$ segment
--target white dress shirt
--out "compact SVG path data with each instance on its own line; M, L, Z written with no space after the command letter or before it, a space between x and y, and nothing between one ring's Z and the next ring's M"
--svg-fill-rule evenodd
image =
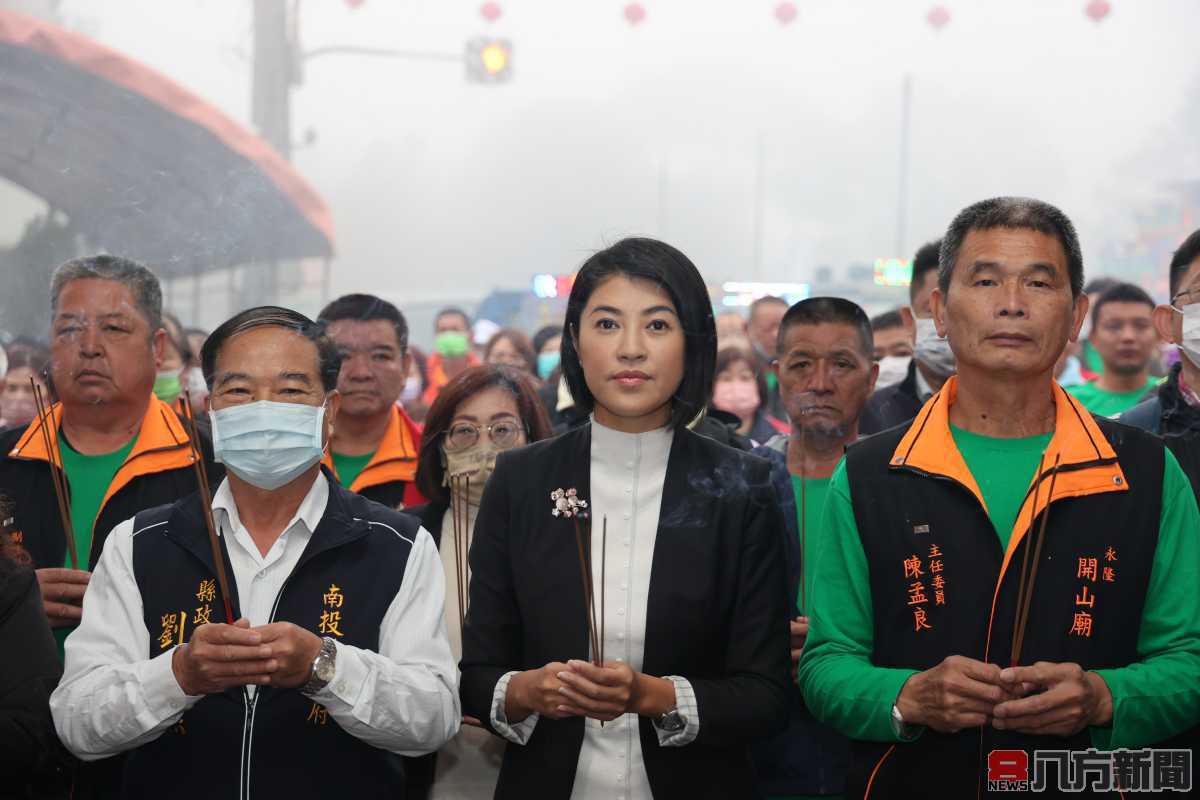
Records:
M95 760L151 742L177 722L202 696L187 696L179 686L172 668L173 648L148 659L151 632L145 627L142 601L133 571L133 538L138 535L154 535L152 527L135 532L132 519L119 524L110 534L84 597L82 623L65 642L65 674L49 703L61 741L82 760ZM456 733L461 719L455 667L446 635L443 614L444 580L439 557L429 534L421 528L412 544L401 586L381 622L378 653L337 642L336 674L326 687L312 696L344 730L373 746L404 755L419 755L436 749ZM329 495L328 480L320 473L284 531L264 557L241 522L227 480L216 491L212 505L219 535L224 536L242 613L254 627L270 623L276 596L295 567L325 511Z
M605 660L625 661L636 673L642 670L650 578L668 460L674 433L669 427L641 434L621 433L592 421L589 510L592 533L592 555L598 626L600 617L600 582L604 523L607 519L604 648ZM602 726L597 720L585 719L585 731L571 800L648 800L652 797L641 748L638 715L630 713ZM695 740L701 723L692 684L679 676L664 676L675 685L677 708L688 720L684 730L671 734L655 728L662 747L684 746ZM504 737L517 744L525 744L538 722L537 713L510 727L504 719L505 696L513 671L499 680L493 697L492 724Z

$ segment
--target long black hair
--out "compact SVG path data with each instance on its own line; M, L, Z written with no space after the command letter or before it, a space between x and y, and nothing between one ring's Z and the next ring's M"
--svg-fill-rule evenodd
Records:
M626 238L590 257L578 271L568 302L561 348L561 366L577 409L590 414L596 401L588 387L575 343L583 311L592 293L602 282L615 275L651 281L666 291L675 307L685 338L685 364L682 381L672 395L671 426L679 429L694 420L706 407L712 392L717 346L715 322L708 290L698 269L683 253L665 242L647 238Z

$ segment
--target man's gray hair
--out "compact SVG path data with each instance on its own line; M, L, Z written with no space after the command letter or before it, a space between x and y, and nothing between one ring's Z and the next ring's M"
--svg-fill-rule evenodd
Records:
M51 289L51 314L56 313L60 294L67 284L79 279L99 279L115 281L124 285L129 289L142 316L146 319L152 333L162 327L162 292L159 280L146 266L130 259L109 255L96 255L69 260L58 267L53 274Z

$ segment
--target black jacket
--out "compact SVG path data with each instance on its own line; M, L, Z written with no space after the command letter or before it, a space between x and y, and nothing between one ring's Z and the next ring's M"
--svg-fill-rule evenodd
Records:
M916 376L917 364L915 359L910 362L906 377L900 383L880 389L871 396L865 406L859 422L859 432L861 436L868 436L911 421L924 405L918 396Z
M681 748L661 748L649 718L640 719L640 740L650 786L656 798L743 798L753 780L747 745L778 732L786 722L789 699L789 642L783 622L787 615L782 520L770 484L768 463L686 430L676 432L668 460L648 598L643 672L654 676L681 675L692 683L702 718L697 740ZM551 491L574 486L584 499L590 495L591 425L553 439L501 454L482 501L471 550L470 609L465 623L461 687L464 714L490 721L492 695L498 680L508 671L538 669L550 662L589 658L588 635L572 520L552 517ZM495 798L569 798L584 734L583 719L542 719L526 745L507 747Z
M0 799L66 797L70 782L64 766L71 760L58 742L49 708L49 698L62 674L56 646L45 616L37 580L31 569L17 565L0 553L0 652L5 654L0 665Z
M189 440L177 415L167 404L152 398L132 450L113 481L114 491L102 506L94 523L90 553L79 553L79 569L92 570L98 561L108 534L117 525L143 510L171 502L196 490L196 477L192 466ZM9 430L0 435L0 499L6 499L14 505L14 537L30 554L36 568L63 567L66 555L66 541L39 429L26 427ZM210 485L215 488L224 476L223 466L213 463L211 441L205 425L200 428L201 447L205 458ZM57 420L60 412L61 406L55 406Z
M1189 405L1180 391L1181 365L1177 364L1172 369L1167 378L1156 391L1120 417L1121 422L1160 435L1187 475L1200 500L1200 409Z

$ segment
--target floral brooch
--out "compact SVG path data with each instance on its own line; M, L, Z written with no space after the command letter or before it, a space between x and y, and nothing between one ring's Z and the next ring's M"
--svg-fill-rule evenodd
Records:
M574 488L563 489L559 488L551 492L552 508L551 512L554 517L573 518L587 518L588 501L578 497L578 491Z

